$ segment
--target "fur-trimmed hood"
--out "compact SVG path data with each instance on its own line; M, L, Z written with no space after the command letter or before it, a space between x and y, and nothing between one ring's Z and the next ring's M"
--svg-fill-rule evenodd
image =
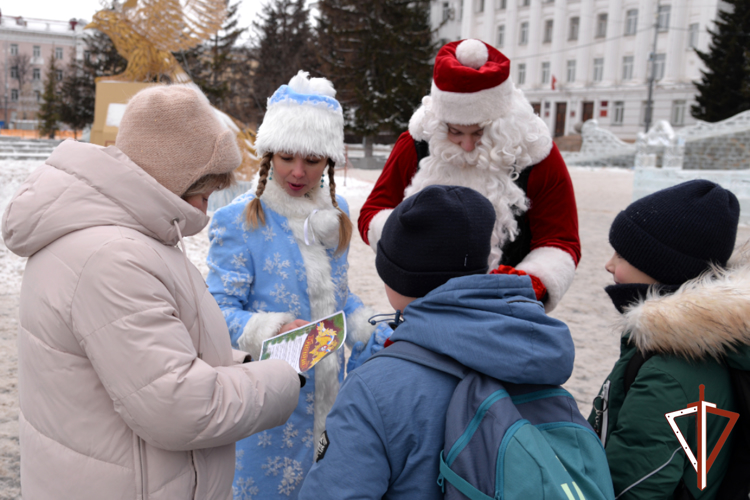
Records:
M678 356L689 359L702 359L708 356L718 359L725 357L732 360L737 348L743 344L750 345L750 261L744 257L742 263L726 269L712 268L703 275L682 285L675 293L661 296L652 288L646 298L626 308L619 325L642 352L650 351ZM750 369L750 360L738 360L739 364Z

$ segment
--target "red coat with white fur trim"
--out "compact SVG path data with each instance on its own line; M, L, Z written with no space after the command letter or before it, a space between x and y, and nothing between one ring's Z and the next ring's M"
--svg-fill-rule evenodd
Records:
M531 206L526 213L531 234L531 251L516 267L538 277L547 288L548 296L545 306L548 311L553 309L570 286L581 254L576 203L572 183L566 166L555 144L543 160L532 166L526 191ZM407 131L400 136L393 149L378 180L360 212L358 226L362 239L375 249L383 227L391 210L404 199L404 193L417 171L417 155L412 136Z

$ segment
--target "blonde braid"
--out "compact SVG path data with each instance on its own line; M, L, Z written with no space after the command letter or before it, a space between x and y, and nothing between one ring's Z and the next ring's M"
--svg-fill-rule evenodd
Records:
M265 189L268 180L268 176L271 166L271 160L274 153L268 152L263 155L262 160L260 165L258 185L256 190L255 197L250 202L247 207L246 218L248 225L256 230L260 225L265 225L265 217L260 198Z
M330 194L333 206L339 211L339 242L336 250L336 254L339 255L345 251L348 247L350 242L353 230L353 226L351 221L347 215L341 209L338 205L335 192L335 180L334 176L335 170L335 162L329 158L328 163L328 173L330 189Z

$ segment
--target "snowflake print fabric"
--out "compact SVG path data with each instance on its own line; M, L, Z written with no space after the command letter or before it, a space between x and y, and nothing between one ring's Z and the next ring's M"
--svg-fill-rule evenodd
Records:
M264 204L266 225L254 230L245 223L245 208L253 195L244 195L214 213L209 232L211 243L208 259L209 273L207 280L210 291L217 300L229 328L233 347L238 348L237 341L243 333L246 324L257 315L272 313L289 313L296 318L311 321L311 310L305 262L288 220ZM299 488L306 473L312 465L316 438L313 433L315 406L315 368L303 374L308 380L300 392L298 406L286 424L249 437L237 443L235 476L233 487L235 500L283 498L296 499ZM347 252L337 256L332 250L326 254L331 266L329 278L333 284L335 307L330 313L343 309L349 315L362 306L358 298L349 293L347 275ZM340 362L339 378L344 379L343 356ZM346 207L343 198L339 203Z

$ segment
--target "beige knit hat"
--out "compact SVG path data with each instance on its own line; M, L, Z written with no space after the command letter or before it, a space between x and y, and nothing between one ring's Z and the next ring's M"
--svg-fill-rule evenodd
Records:
M195 87L182 85L150 87L139 92L131 98L123 114L115 145L126 155L161 184L178 196L182 196L193 183L205 175L226 173L235 169L241 164L242 158L233 133L221 123L203 93Z

